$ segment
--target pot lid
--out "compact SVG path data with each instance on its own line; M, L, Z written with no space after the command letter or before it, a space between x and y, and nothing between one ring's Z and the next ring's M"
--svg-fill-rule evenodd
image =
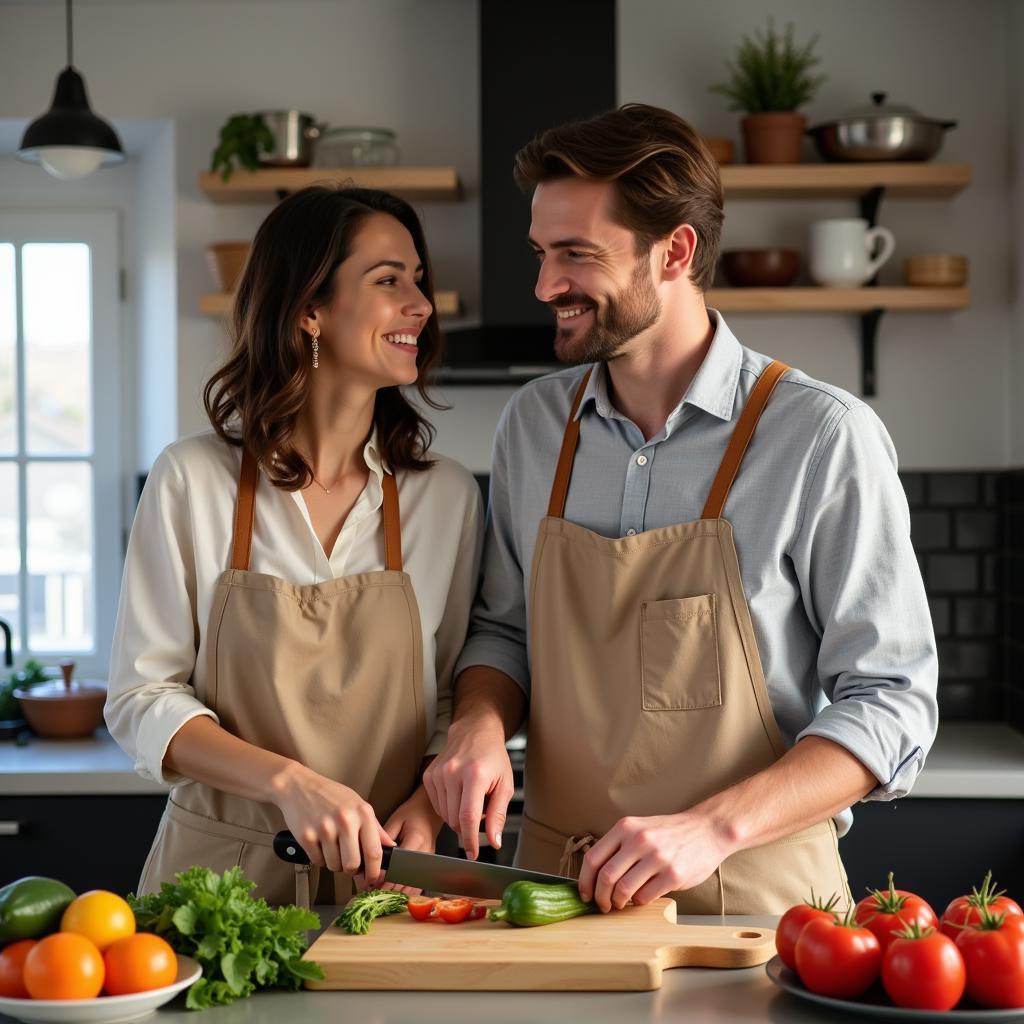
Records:
M869 120L900 117L930 121L935 119L927 117L909 105L886 102L887 92L876 92L871 94L873 103L860 105L845 112L839 117L835 119L836 123L857 120Z

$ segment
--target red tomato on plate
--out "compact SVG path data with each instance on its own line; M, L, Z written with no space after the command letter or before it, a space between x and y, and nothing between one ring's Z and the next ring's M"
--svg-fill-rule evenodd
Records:
M916 925L921 929L938 927L938 919L930 905L920 897L910 892L894 888L893 873L889 872L887 890L876 890L856 904L855 915L856 921L873 932L878 939L884 953L898 932L910 925Z
M993 915L982 907L979 925L960 930L956 943L966 965L968 995L980 1005L990 1008L1024 1008L1024 917L1017 915Z
M915 925L909 925L905 932L894 937L884 955L882 965L882 982L887 993L897 1006L925 1010L945 1011L955 1006L960 1000L965 990L966 974L964 959L954 942L947 936L932 928L922 929Z
M836 915L833 909L838 900L838 895L834 894L827 902L815 897L812 889L811 899L788 909L782 916L776 929L776 949L783 963L791 969L796 970L795 948L797 940L804 927L812 920L820 918L836 921Z
M799 935L795 948L797 972L804 985L813 992L839 998L853 998L867 990L878 977L882 955L878 938L868 929L857 925L853 918L851 909L842 921L822 917L809 921Z
M973 887L970 894L959 896L949 904L941 918L941 931L955 941L965 926L975 925L979 922L981 909L985 908L993 915L1000 915L1024 917L1024 912L1018 903L1006 896L1003 890L997 890L989 870L984 879L980 889Z

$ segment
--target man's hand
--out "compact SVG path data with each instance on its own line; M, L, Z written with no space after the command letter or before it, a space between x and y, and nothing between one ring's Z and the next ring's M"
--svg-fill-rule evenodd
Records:
M441 819L437 816L423 787L419 786L409 798L395 810L384 826L386 832L395 838L401 849L434 853L436 837L442 823ZM419 895L422 890L386 881L386 874L370 881L357 877L357 888L360 882L367 887L376 887L403 892L409 895Z
M446 748L429 765L423 774L423 786L437 812L461 837L468 859L475 860L478 855L480 823L487 799L485 830L488 840L494 848L500 848L502 831L514 789L512 768L505 745L505 730L495 721L484 724L473 716L454 721L449 729Z
M582 900L594 899L601 912L622 908L630 901L638 905L646 904L669 892L691 888L706 880L732 851L707 817L691 810L680 814L654 817L627 817L622 819L586 853L579 878L579 889Z

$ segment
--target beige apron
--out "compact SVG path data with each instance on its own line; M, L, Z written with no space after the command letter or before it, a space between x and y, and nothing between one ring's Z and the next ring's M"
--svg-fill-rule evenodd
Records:
M250 743L292 759L355 790L372 805L381 824L415 789L425 747L421 623L411 579L402 569L400 513L395 478L386 472L382 480L386 569L300 586L273 576L249 571L258 467L247 450L241 461L231 568L220 576L209 618L207 705L218 714L222 727ZM352 890L350 877L281 861L272 852L273 835L287 826L277 806L235 796L196 781L173 788L142 875L139 893L158 892L160 884L194 863L220 872L238 864L257 885L252 894L274 904L322 902L344 904Z
M771 707L744 592L730 523L721 517L728 493L765 404L787 366L775 361L760 377L734 431L700 520L609 539L562 518L580 426L576 417L590 373L581 381L565 433L546 517L540 522L533 560L529 601L532 684L527 748L525 812L516 863L527 868L578 876L584 852L622 817L676 814L773 764L786 751ZM707 881L674 895L681 913L777 914L814 893L850 897L833 821L828 819L784 839L731 855Z

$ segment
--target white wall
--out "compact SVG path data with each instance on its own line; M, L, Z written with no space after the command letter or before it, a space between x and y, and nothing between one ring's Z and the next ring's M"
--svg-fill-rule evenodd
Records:
M889 427L904 468L1003 466L1010 457L1009 359L1012 241L1015 236L1009 213L1010 8L1020 8L1013 0L786 0L619 0L619 99L665 105L691 121L704 134L732 137L741 153L739 118L708 86L726 78L725 58L731 59L743 34L764 26L770 13L780 29L792 20L798 43L819 33L818 53L828 80L805 112L812 125L868 101L872 91L888 91L890 101L910 104L929 117L959 120L937 159L972 163L972 185L954 200L883 200L879 221L897 236L896 254L881 274L881 284L901 284L903 258L918 251L964 252L970 259L972 307L956 314L888 314L882 318L878 344L878 396L869 402ZM732 315L728 318L744 344L796 364L813 375L859 393L858 320L850 315ZM723 248L783 244L806 249L807 224L824 216L857 216L853 201L727 203ZM1018 27L1014 61L1020 62L1022 33Z
M1024 405L1020 397L1024 392L1024 123L1024 68L1020 62L1024 51L1024 4L1011 4L1010 29L1007 35L1007 50L1011 75L1010 104L1010 200L1009 219L1012 242L1011 261L1011 331L1009 379L1009 409L1011 429L1010 463L1017 466L1024 464Z
M421 204L439 284L465 296L472 314L478 296L478 136L476 6L468 0L290 0L92 0L75 6L75 62L86 78L93 108L109 119L164 119L174 121L175 143L162 150L175 156L177 263L177 429L182 435L206 426L200 399L202 384L223 355L223 326L198 312L199 295L213 290L203 251L211 241L250 237L269 209L266 205L214 205L197 189L198 174L207 168L220 126L231 113L259 109L299 108L332 125L383 125L396 129L404 163L455 165L466 187L467 200L459 204ZM0 1L0 118L34 118L49 105L55 78L64 61L64 4L49 0ZM0 174L16 173L5 161Z

